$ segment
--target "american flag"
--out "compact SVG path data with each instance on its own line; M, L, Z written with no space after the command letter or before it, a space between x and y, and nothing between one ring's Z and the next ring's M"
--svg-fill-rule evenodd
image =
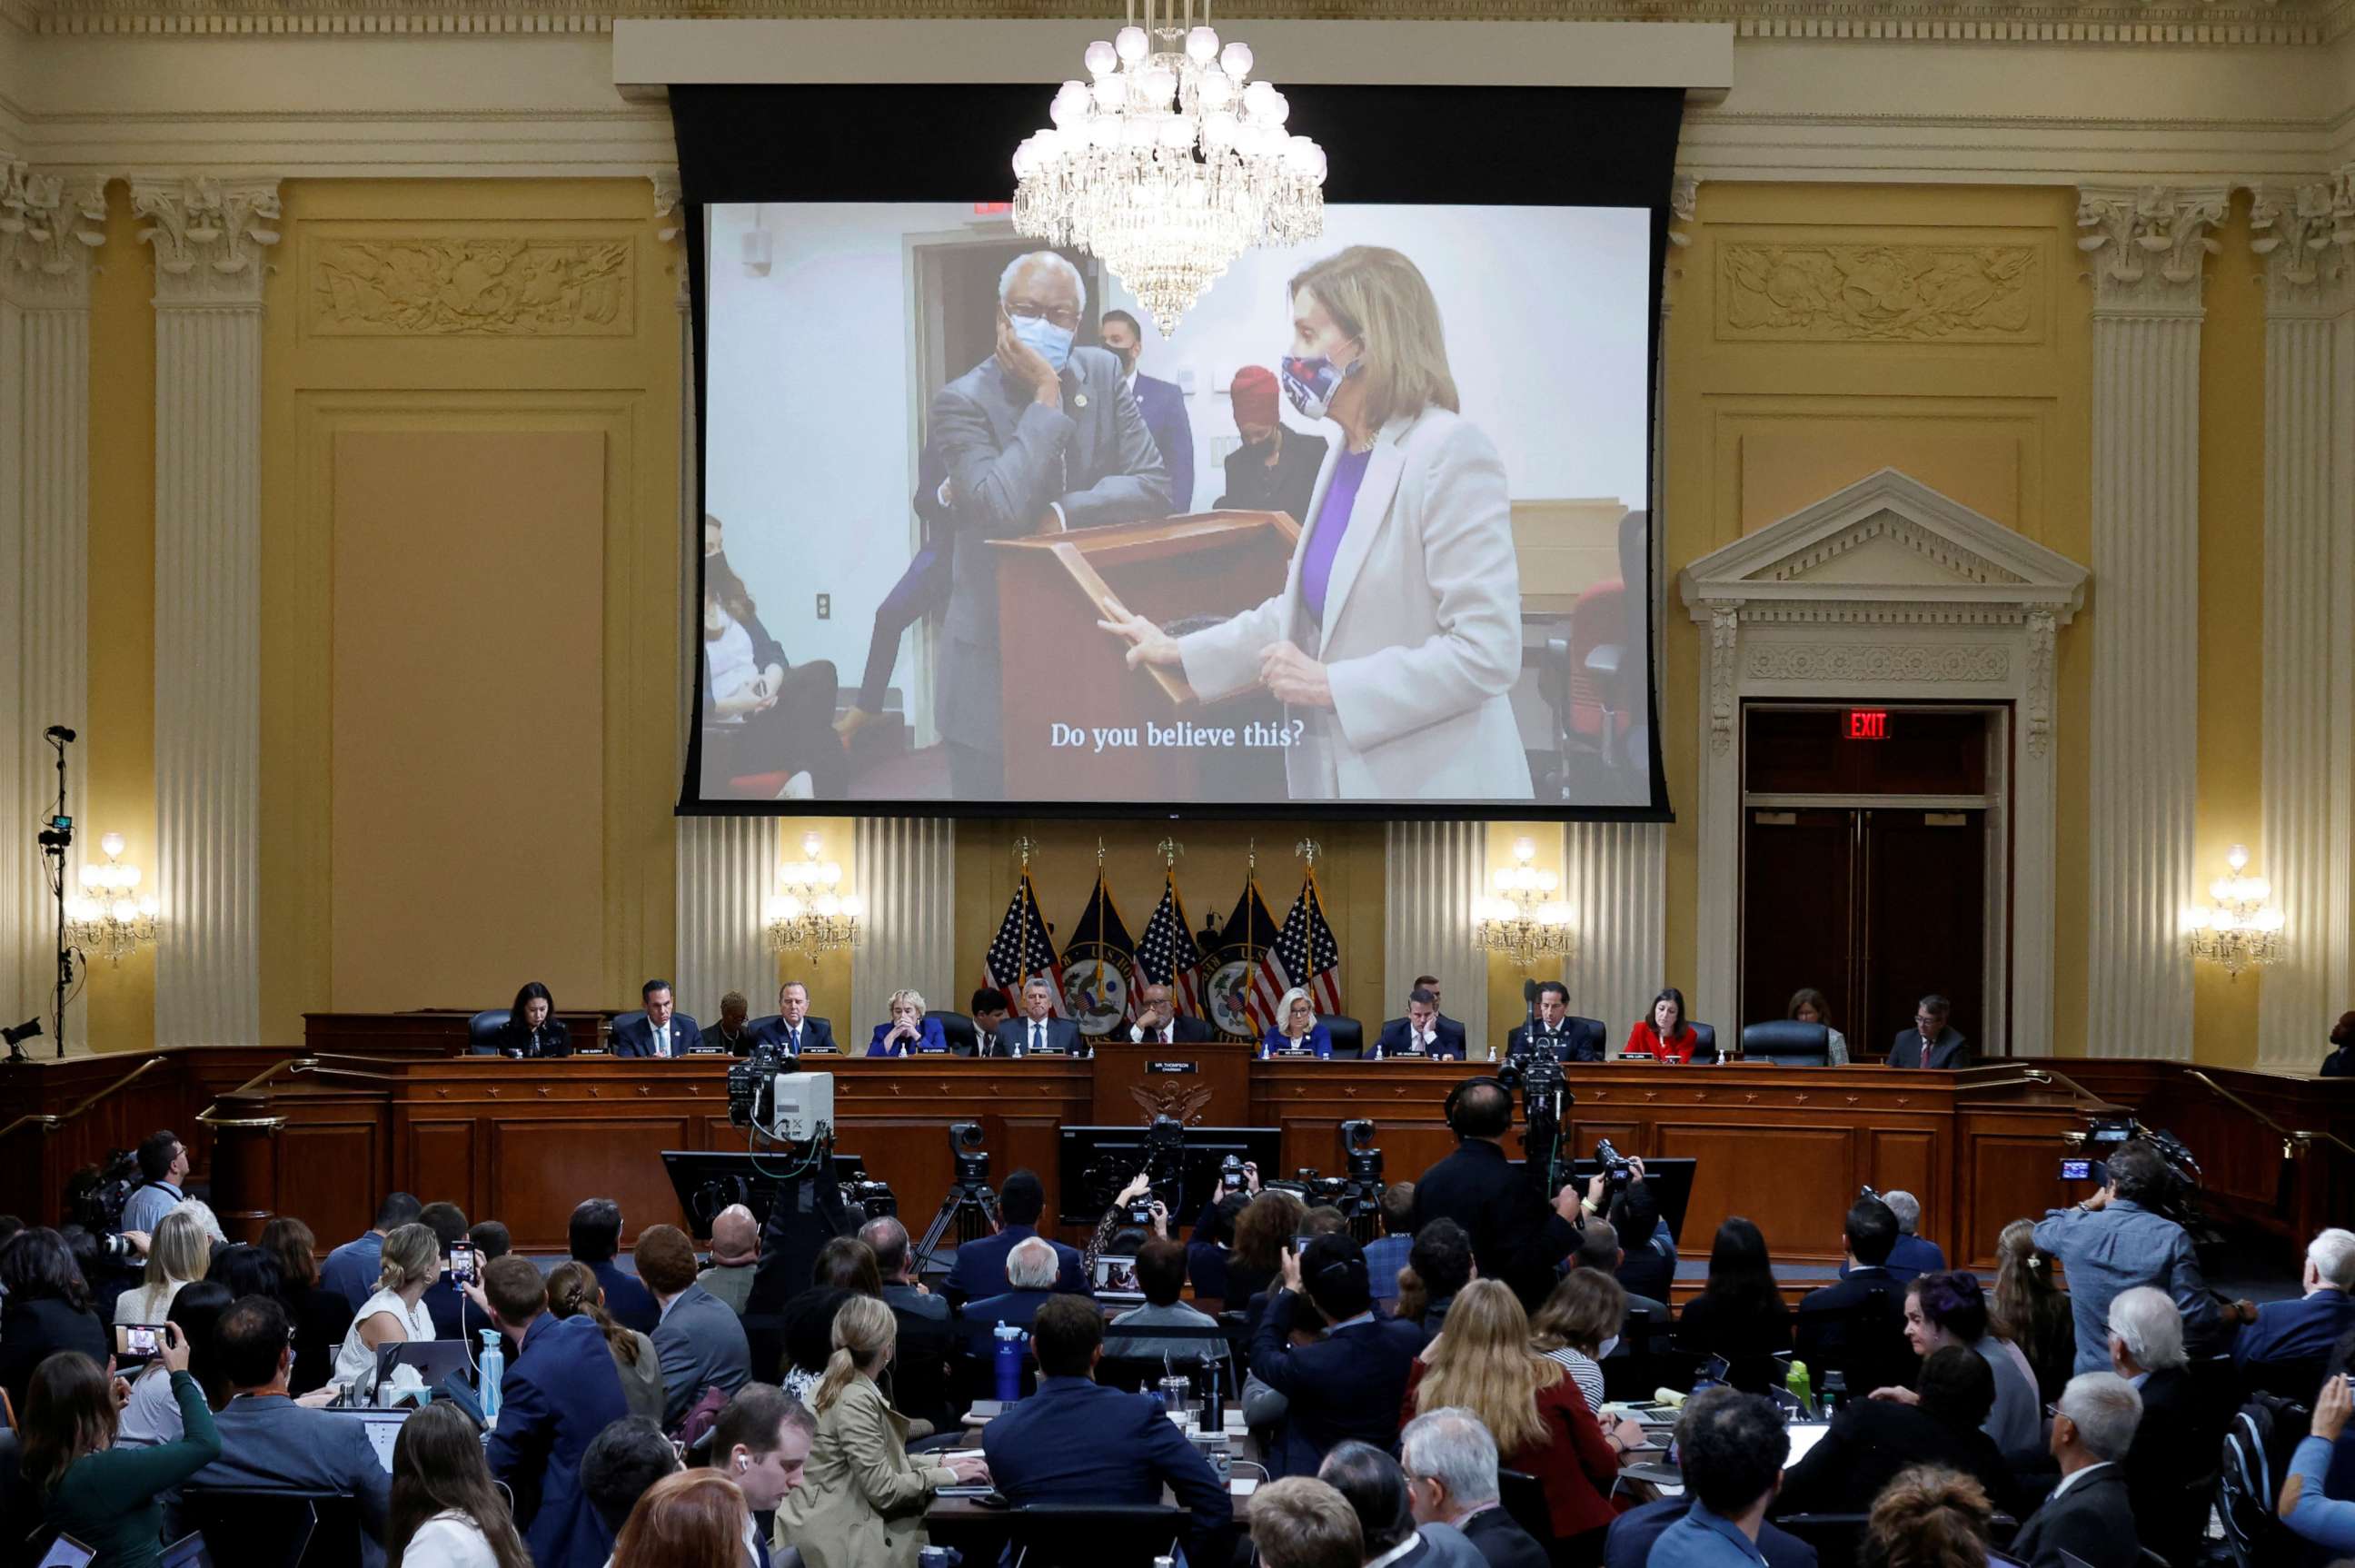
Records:
M1023 981L1031 976L1045 975L1054 996L1053 1016L1069 1017L1063 996L1061 966L1039 909L1028 869L1021 872L1001 924L990 944L985 961L986 984L1003 989L1018 1009Z
M1136 948L1137 967L1146 980L1170 986L1175 1006L1181 1014L1201 1017L1200 971L1205 958L1189 927L1175 884L1173 871L1166 875L1165 892Z
M1307 991L1312 1008L1319 1016L1340 1013L1340 997L1337 981L1338 944L1321 910L1321 901L1312 869L1273 944L1263 953L1253 976L1253 1013L1281 1028L1278 1008L1284 991L1297 985Z

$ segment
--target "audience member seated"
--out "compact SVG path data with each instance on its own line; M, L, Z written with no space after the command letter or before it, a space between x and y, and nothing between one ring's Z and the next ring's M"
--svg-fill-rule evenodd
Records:
M0 1304L0 1386L16 1410L24 1410L34 1371L45 1358L62 1350L77 1351L101 1367L109 1365L112 1347L108 1328L91 1307L87 1283L59 1232L47 1227L33 1227L19 1232L0 1254L0 1290L6 1293Z
M1688 1020L1685 1000L1679 988L1665 987L1657 994L1646 1017L1635 1022L1623 1047L1623 1055L1646 1055L1657 1061L1683 1064L1691 1062L1700 1043L1700 1034Z
M666 1427L676 1427L708 1388L730 1395L751 1377L749 1344L740 1317L697 1283L697 1258L691 1240L678 1227L658 1223L640 1234L633 1252L640 1277L653 1291L658 1303L659 1322L651 1337L661 1365L666 1397Z
M1374 1054L1379 1058L1403 1056L1461 1060L1466 1056L1465 1035L1460 1023L1441 1017L1437 993L1419 987L1410 992L1405 1016L1384 1021L1378 1037Z
M1413 1238L1413 1181L1400 1181L1385 1186L1379 1203L1381 1235L1364 1244L1369 1280L1378 1310L1387 1311L1397 1296L1397 1274L1409 1264Z
M1337 1489L1312 1477L1283 1478L1263 1486L1252 1495L1249 1537L1259 1563L1265 1568L1362 1568L1367 1557L1363 1531L1355 1510Z
M965 1327L965 1353L985 1362L993 1352L995 1328L1003 1325L1028 1330L1041 1307L1057 1292L1057 1254L1044 1238L1033 1236L1018 1243L1007 1261L1009 1290L967 1302L961 1310Z
M453 1403L438 1401L406 1418L394 1443L386 1533L386 1551L400 1568L531 1568L531 1560L514 1524L507 1503L492 1480L476 1424Z
M730 1204L713 1218L711 1229L710 1263L698 1275L698 1283L741 1317L745 1311L759 1259L759 1225L749 1208L741 1204Z
M1566 1367L1531 1349L1530 1323L1511 1291L1500 1280L1473 1280L1456 1299L1442 1332L1412 1365L1401 1424L1424 1411L1455 1407L1468 1411L1488 1430L1505 1466L1535 1476L1544 1494L1554 1537L1572 1563L1599 1563L1604 1533L1614 1515L1610 1503L1624 1451L1643 1442L1642 1428L1633 1421L1620 1421L1606 1434Z
M1231 1300L1240 1309L1243 1300L1231 1297L1229 1266L1236 1243L1238 1223L1252 1199L1244 1192L1226 1192L1213 1200L1188 1245L1188 1270L1196 1299L1206 1310L1225 1311Z
M389 1194L378 1210L373 1227L357 1239L334 1248L321 1264L321 1286L343 1296L351 1310L357 1312L375 1292L380 1271L381 1247L385 1238L397 1228L415 1221L422 1208L419 1200L403 1191Z
M1824 1025L1828 1038L1827 1065L1848 1065L1849 1061L1847 1043L1841 1031L1830 1026L1828 1002L1823 992L1814 987L1802 987L1792 996L1786 1009L1786 1018L1793 1021Z
M645 1284L615 1263L623 1220L618 1204L610 1199L593 1198L578 1204L569 1222L569 1256L592 1269L604 1294L607 1310L616 1321L650 1336L660 1317L655 1301Z
M1791 1349L1791 1313L1775 1282L1765 1240L1758 1227L1747 1218L1733 1216L1721 1222L1715 1234L1705 1287L1681 1312L1676 1340L1678 1349L1701 1356L1721 1356L1730 1363L1732 1385L1750 1393L1761 1392L1776 1379L1772 1356Z
M535 981L521 986L510 1008L507 1021L491 1037L491 1049L503 1057L527 1060L566 1058L572 1052L567 1025L554 1015L551 993L544 984Z
M2123 1464L2142 1546L2157 1552L2176 1568L2193 1568L2202 1546L2227 1414L2220 1409L2211 1413L2188 1366L2179 1312L2163 1291L2140 1286L2114 1297L2109 1314L2109 1346L2114 1371L2140 1392L2143 1410Z
M1640 1295L1625 1283L1625 1266L1628 1256L1617 1229L1610 1221L1590 1217L1581 1230L1579 1245L1569 1259L1572 1269L1596 1272L1611 1278L1622 1290L1623 1314L1641 1311L1649 1315L1653 1322L1664 1327L1670 1321L1671 1312L1665 1299Z
M578 1483L603 1539L615 1540L638 1502L661 1480L683 1468L678 1452L655 1422L635 1416L613 1422L597 1433L579 1460Z
M1009 1173L997 1197L1003 1223L997 1234L959 1245L944 1287L951 1305L1001 1293L1008 1287L1007 1261L1016 1245L1036 1237L1046 1200L1043 1184L1036 1173L1022 1168ZM1049 1241L1058 1264L1056 1288L1083 1294L1089 1286L1081 1253L1064 1243Z
M1713 1568L1719 1564L1753 1564L1762 1559L1758 1545L1767 1509L1775 1498L1790 1442L1778 1410L1764 1396L1740 1395L1715 1402L1678 1427L1678 1449L1686 1488L1694 1501L1683 1517L1662 1531L1647 1556L1647 1568Z
M1374 1317L1362 1251L1345 1234L1313 1239L1304 1253L1283 1253L1281 1279L1257 1328L1249 1358L1253 1374L1289 1403L1265 1462L1271 1477L1313 1475L1325 1454L1340 1441L1354 1438L1387 1448L1395 1441L1411 1374L1424 1338L1417 1325ZM1325 1339L1295 1349L1290 1341L1296 1318L1327 1327Z
M1443 1218L1427 1221L1416 1234L1410 1251L1410 1265L1423 1294L1423 1308L1412 1318L1428 1338L1440 1332L1455 1298L1478 1272L1468 1233L1455 1221Z
M1508 1164L1503 1140L1512 1123L1512 1095L1492 1080L1475 1078L1460 1083L1450 1097L1446 1117L1458 1143L1454 1152L1424 1172L1417 1183L1415 1217L1418 1236L1433 1219L1452 1219L1464 1228L1483 1276L1505 1280L1529 1310L1542 1303L1554 1284L1561 1262L1576 1245L1581 1207L1575 1188L1568 1183L1551 1196L1539 1194L1521 1170ZM1442 1296L1440 1283L1425 1274L1434 1301Z
M890 1390L894 1408L934 1433L953 1424L951 1364L963 1339L945 1298L932 1293L915 1279L911 1243L904 1225L897 1218L883 1215L863 1225L858 1239L870 1253L884 1300L893 1310L898 1338Z
M877 1024L866 1055L873 1058L943 1053L948 1049L939 1020L927 1016L923 997L911 987L895 991L889 999L890 1021Z
M707 1469L674 1474L657 1482L643 1498L621 1529L608 1568L695 1568L739 1560L757 1542L744 1492L725 1476Z
M84 1542L106 1568L155 1568L164 1520L164 1498L218 1456L221 1446L205 1394L188 1370L189 1346L176 1328L165 1335L160 1353L184 1431L180 1439L151 1446L115 1446L119 1408L104 1362L75 1350L51 1354L32 1371L27 1394L14 1405L18 1418L16 1495L39 1508L37 1522ZM8 1527L12 1552L19 1533L37 1522L12 1511Z
M1863 1568L1980 1568L1990 1563L1989 1540L1995 1507L1983 1488L1969 1477L1949 1470L1924 1467L1902 1473L1881 1495L1870 1509L1862 1552Z
M2305 1252L2299 1298L2260 1305L2254 1321L2241 1329L2232 1342L2232 1358L2251 1384L2290 1398L2304 1399L2307 1389L2275 1389L2264 1380L2269 1371L2294 1364L2311 1381L2310 1370L2327 1358L2337 1341L2355 1325L2355 1232L2335 1228L2319 1231Z
M238 1243L215 1245L207 1280L228 1285L234 1298L250 1295L282 1296L284 1279L275 1256L254 1244Z
M2308 1435L2296 1445L2277 1503L2279 1516L2295 1534L2337 1559L2355 1552L2355 1501L2334 1499L2328 1493L2327 1479L2354 1403L2347 1378L2334 1373L2326 1377L2314 1399Z
M1488 1568L1548 1568L1548 1552L1501 1507L1497 1442L1473 1413L1457 1408L1435 1408L1416 1417L1401 1433L1401 1467L1408 1482L1411 1510L1419 1526L1450 1525L1464 1534ZM1252 1512L1255 1527L1259 1504L1255 1496Z
M585 1316L598 1327L613 1359L629 1414L663 1425L668 1406L659 1354L649 1337L615 1322L605 1308L603 1295L593 1273L584 1264L569 1261L550 1271L546 1279L547 1308L552 1317L561 1320Z
M209 1403L217 1409L228 1397L213 1328L233 1299L227 1285L199 1280L181 1291L173 1303L165 1320L178 1328L180 1341L190 1349L181 1364L195 1378ZM186 1434L170 1363L156 1356L131 1374L131 1396L123 1402L114 1443L123 1446L156 1446L177 1440Z
M291 1392L299 1396L328 1383L337 1352L351 1326L353 1312L340 1293L322 1287L314 1232L299 1219L281 1215L268 1221L261 1233L260 1247L277 1260L282 1280L280 1294L294 1324L295 1364L290 1384Z
M1262 1041L1260 1054L1263 1060L1276 1055L1312 1054L1320 1059L1329 1059L1333 1049L1328 1029L1316 1019L1311 999L1303 988L1294 987L1284 993L1275 1012L1275 1021L1270 1025Z
M932 1294L918 1278L911 1237L903 1223L894 1216L883 1216L868 1221L858 1232L858 1239L868 1246L873 1257L886 1303L901 1314L946 1322L952 1315L946 1297Z
M1450 1524L1415 1525L1405 1474L1396 1459L1386 1452L1355 1440L1339 1444L1324 1460L1316 1478L1340 1493L1357 1515L1363 1536L1365 1568L1484 1568L1484 1559L1462 1532Z
M1923 1275L1909 1284L1905 1309L1905 1334L1916 1355L1925 1358L1941 1347L1956 1344L1971 1350L1987 1363L1996 1389L1984 1429L2006 1457L2016 1461L2043 1451L2045 1438L2033 1374L2018 1350L1989 1334L1987 1304L1976 1276L1966 1273L1942 1272ZM1873 1398L1910 1403L1917 1396L1902 1387L1886 1386L1873 1390Z
M1914 1195L1902 1189L1891 1189L1882 1197L1896 1217L1899 1233L1888 1267L1904 1284L1922 1273L1943 1271L1948 1266L1942 1248L1916 1234L1922 1208Z
M1608 1272L1581 1266L1565 1275L1530 1325L1531 1348L1567 1369L1590 1413L1599 1413L1604 1402L1604 1379L1600 1360L1617 1345L1626 1308L1626 1293ZM1602 1221L1590 1221L1590 1230L1602 1225Z
M2015 1511L2020 1500L2003 1454L1982 1427L1995 1399L1994 1376L1987 1362L1966 1348L1949 1344L1935 1349L1922 1364L1918 1399L1912 1404L1889 1399L1858 1399L1838 1411L1825 1437L1785 1477L1777 1513L1864 1513L1898 1473L1918 1466L1936 1466L1970 1476L2007 1511Z
M288 1315L274 1296L248 1296L234 1301L217 1319L213 1331L220 1369L230 1396L216 1420L220 1454L189 1479L190 1487L288 1488L337 1493L354 1498L363 1537L363 1563L381 1563L388 1516L389 1481L363 1425L349 1416L306 1406L311 1400L324 1403L325 1393L310 1395L300 1404L286 1392L293 1358Z
M1156 1237L1138 1250L1135 1261L1137 1281L1146 1298L1146 1304L1131 1309L1112 1319L1105 1353L1119 1359L1161 1359L1189 1367L1206 1356L1222 1361L1229 1350L1223 1339L1158 1337L1145 1331L1156 1328L1181 1328L1214 1333L1220 1327L1216 1319L1180 1300L1185 1284L1186 1253L1180 1243Z
M189 1151L173 1132L159 1129L142 1139L135 1155L143 1183L127 1196L123 1209L121 1230L152 1235L165 1216L187 1197L183 1186L192 1164Z
M1233 1249L1225 1259L1225 1310L1248 1310L1251 1300L1272 1291L1280 1277L1282 1254L1293 1248L1305 1213L1305 1204L1295 1194L1280 1188L1255 1192L1235 1220Z
M1839 1371L1851 1393L1861 1395L1880 1388L1912 1386L1920 1366L1907 1339L1903 1288L1885 1264L1899 1234L1897 1219L1886 1202L1866 1195L1851 1205L1845 1219L1846 1261L1839 1282L1810 1292L1801 1299L1793 1325L1795 1359L1806 1363L1818 1388L1827 1371Z
M772 1383L746 1382L720 1412L713 1426L709 1449L710 1466L741 1487L750 1511L746 1544L751 1568L771 1568L773 1547L780 1544L760 1537L757 1516L773 1512L802 1484L815 1430L815 1418L805 1407Z
M2042 1403L2055 1402L2071 1375L2075 1349L2070 1301L2054 1283L2054 1259L2035 1244L2035 1221L2022 1218L2006 1224L1998 1241L1998 1273L1988 1300L1990 1331L2020 1349L2033 1372Z
M1942 1070L1968 1068L1973 1062L1968 1040L1948 1022L1952 1006L1945 997L1933 993L1919 999L1913 1026L1899 1032L1891 1045L1887 1064L1893 1069L1930 1068Z
M833 1323L833 1351L811 1402L817 1425L802 1486L784 1499L777 1513L778 1534L796 1546L808 1568L914 1568L926 1539L923 1514L941 1487L988 1480L986 1458L969 1450L911 1460L906 1451L907 1420L890 1409L877 1382L895 1349L895 1318L881 1300L855 1295L845 1300Z
M442 1257L435 1232L422 1223L413 1221L397 1228L382 1241L378 1289L362 1305L340 1346L331 1381L341 1388L375 1383L378 1348L382 1345L436 1339L435 1325L421 1303L424 1293L441 1276Z
M1166 1485L1191 1515L1185 1539L1186 1555L1196 1563L1221 1562L1233 1511L1227 1488L1187 1435L1167 1417L1157 1399L1099 1385L1091 1379L1105 1346L1102 1313L1085 1297L1060 1295L1039 1307L1033 1331L1040 1377L1036 1394L1011 1406L981 1429L992 1484L1014 1505L1124 1506L1158 1504Z
M783 1314L784 1358L780 1378L781 1385L797 1400L809 1403L833 1351L832 1334L835 1316L847 1296L866 1292L832 1283L840 1275L842 1259L829 1256L835 1243L822 1250L814 1268L815 1284L788 1300Z
M2065 1387L2051 1424L2051 1451L2062 1472L2060 1481L2043 1505L2022 1524L2009 1551L2030 1568L2064 1568L2064 1553L2093 1568L2136 1568L2140 1552L2137 1522L2122 1460L2129 1450L2141 1412L2140 1394L2113 1371L2078 1373Z
M502 1380L502 1407L489 1449L490 1468L511 1489L516 1519L538 1568L601 1568L613 1537L580 1487L581 1464L593 1438L608 1425L627 1417L627 1404L611 1352L598 1325L586 1316L559 1320L547 1312L547 1289L536 1264L512 1254L486 1267L479 1304L517 1349Z
M1666 1531L1686 1516L1694 1506L1694 1492L1689 1483L1678 1495L1643 1504L1617 1517L1607 1533L1603 1568L1646 1568L1652 1546ZM1754 1545L1767 1568L1817 1568L1818 1554L1813 1546L1768 1522L1762 1522ZM1713 1419L1716 1406L1746 1397L1720 1384L1701 1390L1685 1403L1676 1427L1678 1453L1686 1453L1687 1433Z
M417 1221L434 1232L445 1264L421 1300L434 1326L435 1338L473 1341L473 1331L487 1326L478 1321L471 1325L465 1322L467 1299L445 1266L453 1247L471 1244L469 1223L462 1207L450 1201L426 1203Z
M186 1284L204 1279L210 1269L211 1245L195 1219L186 1213L170 1212L160 1221L150 1238L141 1285L118 1296L112 1319L115 1324L152 1324L163 1322L174 1297Z

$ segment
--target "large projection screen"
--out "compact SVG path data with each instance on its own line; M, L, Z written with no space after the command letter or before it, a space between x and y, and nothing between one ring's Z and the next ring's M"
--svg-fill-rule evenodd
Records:
M697 708L681 809L711 811L1144 812L1659 816L1650 507L1657 304L1678 95L1648 91L1300 88L1291 124L1326 145L1334 170L1320 238L1243 253L1169 331L1098 258L1017 235L1005 156L1044 109L1036 88L676 89L696 322L701 583L690 613Z

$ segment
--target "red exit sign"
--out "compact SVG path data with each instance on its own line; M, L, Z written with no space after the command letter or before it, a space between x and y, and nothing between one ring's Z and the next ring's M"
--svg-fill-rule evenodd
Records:
M1857 741L1884 741L1889 739L1889 712L1884 709L1849 709L1846 714L1846 737Z

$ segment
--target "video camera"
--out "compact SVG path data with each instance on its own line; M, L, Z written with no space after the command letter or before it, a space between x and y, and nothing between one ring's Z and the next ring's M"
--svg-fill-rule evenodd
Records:
M2147 1200L2144 1206L2183 1226L2197 1237L2202 1236L2206 1225L2196 1200L2203 1180L2200 1167L2186 1145L2171 1133L2142 1125L2132 1112L2118 1115L2089 1115L2086 1131L2063 1135L2063 1141L2071 1149L2083 1152L2063 1159L2063 1179L2087 1179L2104 1187L2111 1181L2106 1160L2088 1157L2098 1151L2114 1151L2129 1142L2140 1141L2157 1156L2170 1179L2163 1194ZM2072 1167L2083 1168L2073 1175Z
M1146 1130L1142 1147L1134 1152L1102 1153L1090 1164L1083 1178L1092 1200L1107 1209L1135 1177L1140 1160L1148 1183L1148 1192L1126 1205L1125 1217L1132 1224L1151 1226L1153 1205L1156 1198L1174 1210L1183 1185L1185 1147L1184 1125L1174 1116L1156 1115ZM1231 1167L1238 1189L1241 1182L1240 1160L1231 1156L1221 1168Z
M1598 1140L1595 1157L1602 1168L1607 1189L1614 1194L1625 1193L1633 1183L1634 1172L1632 1162L1618 1152L1609 1139Z
M773 1084L776 1075L792 1070L793 1058L772 1041L756 1042L749 1056L731 1061L728 1074L729 1118L733 1126L757 1128L773 1120Z
M1562 1111L1576 1102L1568 1087L1557 1047L1540 1044L1522 1055L1511 1056L1499 1064L1496 1078L1508 1090L1520 1092L1524 1121L1522 1139L1527 1174L1539 1184L1541 1196L1550 1201L1565 1178L1570 1163L1561 1157L1561 1123Z
M1220 1169L1220 1197L1247 1190L1248 1179L1243 1159L1239 1155L1230 1154L1221 1160Z
M987 1187L990 1157L985 1147L985 1129L979 1122L962 1122L950 1125L949 1130L954 1169L954 1182L960 1186Z

